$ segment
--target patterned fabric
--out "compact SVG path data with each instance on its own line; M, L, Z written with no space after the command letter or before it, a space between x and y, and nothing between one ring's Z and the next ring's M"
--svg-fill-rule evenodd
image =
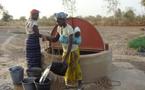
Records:
M67 44L68 42L68 37L64 36L65 35L60 35L59 40L60 44L61 43Z
M79 48L78 49L70 53L70 54L67 60L68 68L65 75L65 83L68 84L74 85L75 84L79 81L77 80L82 80L82 74L79 62L80 55ZM67 54L64 52L63 55L63 57Z
M81 43L81 35L77 36L75 36L75 35L78 31L80 33L81 32L79 27L75 27L74 31L74 36L73 43L76 44L80 45Z
M61 27L59 27L58 26L57 31L61 37L66 37L69 38L69 35L74 34L73 28L68 24L67 25L65 28ZM66 52L67 52L68 47L68 43L61 43L62 45L63 51ZM74 44L73 43L71 51L73 51L77 49L78 47L78 45ZM61 35L62 35L63 36L61 36ZM61 38L60 37L60 39L61 39Z
M75 34L75 33L80 32L80 28L78 27L77 26L74 30L73 40L73 44L75 44L80 45L81 43L81 36L76 37ZM62 33L59 38L59 42L61 43L68 44L68 37L66 35L62 35Z
M27 64L28 68L35 67L40 67L41 65L41 54L40 50L39 37L38 36L34 34L33 28L35 25L38 26L37 20L33 20L30 18L26 23L26 28L25 26L26 30L26 34L28 34L28 37L26 43L26 56Z
M26 32L26 34L34 34L33 27L34 25L38 26L38 24L37 20L28 19L28 21L26 23L26 28L25 26Z
M68 37L64 36L65 35L60 35L59 40L60 43L68 44ZM73 44L77 44L77 45L81 44L81 36L77 37L73 36Z
M67 62L68 66L67 70L65 74L65 82L66 84L70 84L72 85L77 83L79 81L77 80L82 80L82 74L79 62L80 54L80 53L79 49L78 44L73 44L72 47L71 51L67 59ZM72 27L68 24L67 25L65 28L58 27L57 31L60 35L59 42L60 40L63 48L63 57L61 58L64 58L66 54L68 46L68 43L64 43L64 42L68 42L69 35L74 34L74 31ZM74 40L76 39L74 38L73 38ZM61 40L62 38L62 42Z
M41 54L40 50L39 37L35 35L31 34L27 36L29 37L28 38L26 42L26 56L27 64L28 68L37 67L41 67Z
M77 37L74 36L73 43L74 44L80 45L81 43L81 36Z
M56 13L54 14L56 18L67 18L68 15L67 14L63 12L58 12L60 13Z
M32 14L39 13L39 10L35 9L32 9L30 13Z

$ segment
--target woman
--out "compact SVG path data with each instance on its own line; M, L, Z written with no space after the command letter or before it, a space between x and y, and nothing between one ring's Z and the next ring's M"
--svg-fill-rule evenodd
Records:
M41 54L40 50L41 50L40 48L39 39L41 36L39 33L38 25L37 21L39 17L39 11L35 9L33 9L30 13L30 17L26 23L26 34L28 35L26 43L26 56L28 69L34 67L41 67Z
M74 44L73 42L74 37L74 33L73 29L70 25L66 23L67 14L63 13L65 12L59 12L61 13L56 13L55 15L57 19L58 26L57 31L57 35L54 37L49 36L48 35L47 40L54 42L59 41L61 43L63 50L63 56L62 54L63 62L64 62L68 64L68 68L67 70L64 79L65 77L65 83L67 86L70 85L75 85L78 81L78 90L82 89L81 88L82 82L82 75L79 63L79 59L80 55L79 48L78 44Z

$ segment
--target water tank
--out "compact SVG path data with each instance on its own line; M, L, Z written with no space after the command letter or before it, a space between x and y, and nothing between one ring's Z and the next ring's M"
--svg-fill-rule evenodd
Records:
M102 77L107 76L110 70L111 66L112 58L112 54L110 50L109 49L108 44L105 44L101 36L97 30L93 25L86 21L82 19L78 18L68 18L67 21L67 23L71 25L73 28L78 27L81 29L82 42L80 46L80 61L83 77L83 81L86 82L95 82L98 78ZM62 52L61 44L59 42L53 43L52 42L48 45L53 48L53 55L52 52L47 53L46 52L44 56L46 56L43 60L43 65L47 65L50 61L49 59L53 58L55 60L60 59ZM53 29L51 33L52 36L56 35L57 25L53 28Z

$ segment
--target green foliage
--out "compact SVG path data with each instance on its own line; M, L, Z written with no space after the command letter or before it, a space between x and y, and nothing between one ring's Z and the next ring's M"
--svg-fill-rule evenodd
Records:
M13 18L14 17L10 15L6 12L3 12L3 15L2 20L7 22L8 21L12 20Z
M18 19L21 21L26 21L26 17L24 16L22 16Z
M135 49L140 50L145 48L145 36L141 37L139 37L130 41L129 41L128 45L130 48L134 48Z
M130 21L134 20L135 16L135 14L133 10L131 9L129 9L125 12L124 17Z
M6 21L6 22L13 19L13 16L9 14L7 10L5 10L3 6L0 4L0 14L2 15L2 19L0 20L5 21Z
M119 7L118 10L115 11L115 16L114 14L115 17L120 19L121 18L123 13Z
M115 13L117 11L119 4L119 0L103 0L107 2L107 7L109 14L110 12Z

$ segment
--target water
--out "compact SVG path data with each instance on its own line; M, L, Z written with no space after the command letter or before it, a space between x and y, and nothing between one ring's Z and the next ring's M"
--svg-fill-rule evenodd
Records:
M44 71L39 81L39 83L44 83L44 82L46 79L50 71L50 69L51 65L49 65Z

